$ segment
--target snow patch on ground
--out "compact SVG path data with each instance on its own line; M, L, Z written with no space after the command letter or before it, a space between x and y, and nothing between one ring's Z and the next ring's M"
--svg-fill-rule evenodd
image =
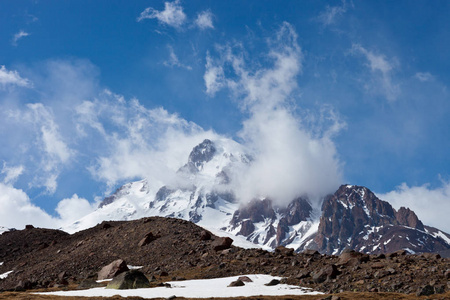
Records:
M6 272L2 274L0 274L0 279L3 279L7 278L9 274L13 272L14 271L10 271Z
M279 277L275 277L268 275L247 275L253 282L245 283L245 286L237 287L227 287L231 282L237 280L239 276L212 279L194 280L178 281L168 282L172 288L160 287L142 289L122 290L100 288L96 288L85 290L61 291L53 292L37 293L35 294L80 297L101 297L99 296L108 297L118 295L125 297L135 296L147 299L160 298L167 298L172 296L181 297L198 298L221 297L240 297L263 296L305 295L312 295L323 294L307 288L303 288L284 284L280 284L273 286L264 286L273 279L282 279Z
M137 270L143 268L143 266L137 266L127 265L128 269L133 270Z

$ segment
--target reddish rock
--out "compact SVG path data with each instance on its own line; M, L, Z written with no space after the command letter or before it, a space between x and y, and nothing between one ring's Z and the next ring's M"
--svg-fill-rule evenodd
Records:
M215 251L219 251L224 250L230 248L233 241L231 238L227 237L218 237L212 244L212 246Z
M241 276L237 279L240 280L243 282L254 282L247 276Z
M210 240L211 238L211 233L205 230L204 229L201 233L200 239L204 241L206 240Z
M400 223L398 224L410 227L424 231L424 227L423 223L419 220L416 214L411 210L409 208L401 207L395 214L396 220Z
M151 242L157 238L151 233L153 232L150 232L146 234L144 238L142 238L138 244L139 247L142 247L149 244Z
M252 221L250 220L246 220L242 222L241 228L239 232L240 235L248 236L249 235L255 230L255 227Z
M119 259L114 261L108 265L103 267L99 273L98 271L98 280L110 279L118 275L119 274L129 270L129 269L125 261L121 259Z

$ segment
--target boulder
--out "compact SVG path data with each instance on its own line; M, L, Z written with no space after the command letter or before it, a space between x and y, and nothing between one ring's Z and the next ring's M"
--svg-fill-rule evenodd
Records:
M230 287L236 287L243 286L245 285L243 281L239 279L237 280L232 282L227 286Z
M101 286L101 284L96 282L94 279L89 278L81 281L77 288L78 289L82 290L83 289L89 289L99 287Z
M110 279L118 275L119 274L129 270L125 261L121 259L119 259L114 261L108 265L103 267L98 274L98 280Z
M212 244L212 246L215 251L219 251L224 250L230 248L233 241L231 238L227 237L218 237Z
M355 250L345 249L339 257L339 259L337 263L336 263L338 266L342 265L351 266L355 266L360 264L363 262L367 262L369 259L368 255L354 251Z
M272 279L269 283L263 284L266 286L274 286L279 284L280 282L280 280L276 279Z
M212 239L211 238L211 233L205 230L204 229L201 233L200 239L204 241Z
M148 233L143 237L145 238L142 238L138 244L139 247L142 247L148 244L157 238L152 234L154 233L150 232Z
M237 279L240 280L243 282L252 282L254 281L247 276L241 276Z
M137 270L132 270L130 271L124 272L114 277L112 281L107 284L106 289L127 289L150 288L150 282L143 273Z
M315 282L320 283L321 283L327 280L328 279L332 279L336 278L337 275L339 275L339 272L336 266L337 265L327 265L319 270L319 271L311 273L312 277L312 278Z

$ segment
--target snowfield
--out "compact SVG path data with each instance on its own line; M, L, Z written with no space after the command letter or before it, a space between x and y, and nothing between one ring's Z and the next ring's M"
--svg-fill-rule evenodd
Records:
M100 288L96 288L85 290L63 291L39 293L35 294L79 297L90 297L97 296L110 297L115 295L119 295L123 297L136 296L147 299L160 298L165 298L173 296L180 297L198 298L219 297L239 297L262 296L308 295L316 295L321 293L305 288L283 284L279 284L274 286L265 286L264 284L268 283L273 279L281 279L281 277L275 277L268 275L244 275L250 278L254 282L246 282L245 286L237 287L227 287L231 282L237 280L239 276L211 279L176 281L168 282L172 288L160 287L140 289L122 290Z

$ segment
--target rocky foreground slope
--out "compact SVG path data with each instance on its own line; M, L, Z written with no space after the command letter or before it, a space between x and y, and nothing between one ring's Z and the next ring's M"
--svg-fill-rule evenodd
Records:
M104 266L117 259L123 259L131 266L142 266L141 271L148 277L160 281L221 277L244 274L271 274L285 277L287 283L311 287L322 292L361 291L381 292L388 291L423 294L450 292L450 260L435 254L408 255L405 250L392 253L372 255L346 250L338 256L320 254L312 249L298 254L292 249L280 247L271 252L260 249L244 249L230 245L231 239L217 237L188 221L171 218L152 217L133 221L105 222L94 227L71 235L61 231L29 227L25 230L8 232L0 235L0 275L12 271L6 278L0 280L0 290L29 289L76 284L97 278L97 273Z

